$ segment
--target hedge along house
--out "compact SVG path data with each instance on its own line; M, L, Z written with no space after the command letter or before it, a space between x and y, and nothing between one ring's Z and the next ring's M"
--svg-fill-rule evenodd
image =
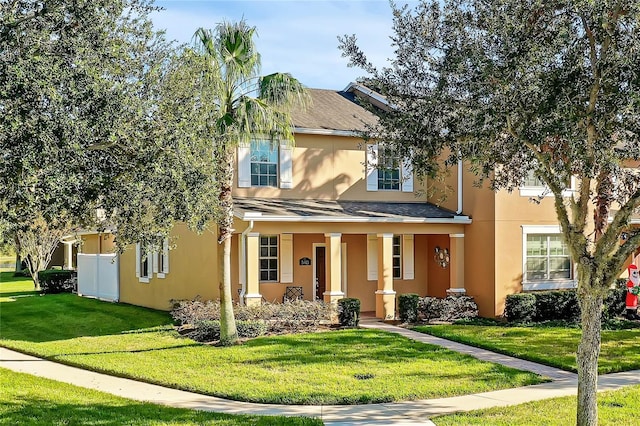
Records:
M377 318L395 317L396 294L407 293L444 297L448 293L465 294L465 228L472 223L468 216L429 203L423 183L416 181L410 165L386 153L382 145L366 143L357 135L364 123L373 123L376 118L358 104L356 97L361 96L383 107L385 100L361 85L351 84L343 91L309 89L313 103L307 111L293 113L295 146L257 139L238 147L234 193L235 233L232 240L232 273L233 293L240 302L248 304L283 300L286 296L333 302L344 297L359 298L362 311L375 311ZM218 298L217 243L213 231L198 236L179 223L174 230L176 249L147 254L141 246L125 253L120 259L120 301L128 303L162 309L170 308L170 299Z

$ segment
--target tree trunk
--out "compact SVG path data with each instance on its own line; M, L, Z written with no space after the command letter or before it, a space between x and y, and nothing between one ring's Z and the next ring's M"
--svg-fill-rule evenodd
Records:
M601 323L603 296L598 292L591 290L580 295L582 333L577 353L578 381L577 426L594 426L598 424L597 398L598 363L601 341Z
M233 201L232 197L233 171L233 151L227 147L224 154L223 163L220 172L218 176L220 188L220 205L221 211L218 226L218 242L220 246L218 252L219 283L221 310L220 317L220 344L226 346L237 343L238 337L235 319L233 311L233 302L231 290L231 238L233 230Z

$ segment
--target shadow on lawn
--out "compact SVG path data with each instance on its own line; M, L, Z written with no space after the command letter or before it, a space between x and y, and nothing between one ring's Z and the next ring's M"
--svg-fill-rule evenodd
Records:
M71 339L79 337L111 335L129 331L171 325L172 321L170 315L166 312L122 304L113 303L80 297L72 294L57 294L41 296L16 298L12 301L2 303L1 314L2 325L0 332L0 339L40 342Z
M16 425L21 424L98 424L105 426L164 424L205 424L230 426L237 425L318 425L322 423L317 420L297 418L267 417L244 415L231 415L219 413L194 411L128 401L125 405L121 401L117 401L112 404L80 404L58 403L49 399L33 398L28 398L15 402L3 403L2 415L3 423Z

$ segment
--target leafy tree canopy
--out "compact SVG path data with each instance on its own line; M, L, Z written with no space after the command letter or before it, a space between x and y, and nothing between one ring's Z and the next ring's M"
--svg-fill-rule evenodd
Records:
M380 138L413 161L415 169L425 176L435 176L462 157L481 180L489 179L492 188L513 190L531 174L543 181L552 195L560 227L577 271L578 295L582 311L582 337L578 350L578 425L597 425L596 386L603 295L640 245L640 228L629 225L640 204L640 3L634 0L459 0L423 1L414 9L393 5L395 56L387 67L375 68L358 47L355 36L341 37L341 48L352 64L368 71L392 107L380 112L380 126L370 129L367 136ZM572 179L576 188L568 197L563 193Z
M120 247L135 241L151 242L167 232L175 220L185 220L195 228L203 229L215 211L216 190L213 182L212 141L203 107L208 105L208 90L197 77L202 64L195 56L175 47L153 29L149 15L155 8L145 0L95 0L63 1L9 0L0 5L0 189L0 222L4 223L3 230L10 240L20 231L28 231L31 224L42 221L51 229L94 228L109 225L117 228L117 241ZM107 221L96 220L96 209L103 209Z

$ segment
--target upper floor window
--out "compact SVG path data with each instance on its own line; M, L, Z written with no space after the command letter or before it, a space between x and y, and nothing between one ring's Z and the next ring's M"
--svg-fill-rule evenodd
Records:
M366 146L367 154L366 158L367 168L366 185L367 191L392 191L413 192L413 172L412 167L409 161L404 161L392 152L377 144L369 144Z
M523 183L524 188L525 187L544 187L546 186L544 182L531 171L529 171Z
M278 146L274 141L268 140L255 140L250 142L251 176L251 186L269 186L276 187L278 182Z
M552 196L554 195L547 187L544 181L535 174L533 170L530 170L524 180L519 190L521 196L533 197ZM572 178L566 182L566 188L563 192L563 196L570 196L574 186L574 179Z
M378 190L392 190L399 191L401 182L401 170L400 163L397 156L390 150L379 147L378 152Z
M238 188L255 187L279 187L282 189L289 189L293 188L292 167L292 148L289 144L267 139L255 139L249 142L241 143L238 147Z

